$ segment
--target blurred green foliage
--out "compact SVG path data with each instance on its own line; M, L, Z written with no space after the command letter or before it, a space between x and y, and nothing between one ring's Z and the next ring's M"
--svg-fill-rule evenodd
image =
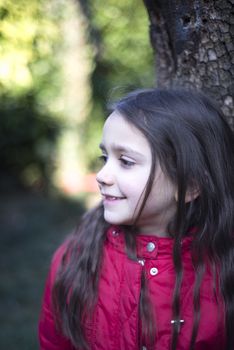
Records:
M42 0L20 0L16 1L6 0L0 0L0 134L0 162L1 190L21 185L33 186L42 189L48 188L50 181L52 158L57 135L61 127L60 123L52 111L50 101L56 99L61 82L61 74L59 64L56 55L61 42L59 27L56 22L61 18L61 8L53 3Z
M41 189L50 187L57 145L56 140L66 120L66 116L61 111L60 105L63 88L63 75L61 65L64 47L62 26L68 2L64 0L0 0L0 150L0 175L4 188L6 180L13 179L18 184L35 187ZM148 28L148 18L142 1L109 0L107 3L99 0L76 0L86 18L88 31L85 39L92 51L93 65L90 80L92 95L89 108L90 112L80 130L80 136L85 145L86 166L94 172L96 166L97 150L103 121L106 115L106 106L109 101L117 98L132 89L152 86L154 84L153 55L149 41Z
M97 0L92 1L91 14L92 18L91 23L93 27L99 34L98 39L96 36L96 48L97 48L95 60L96 64L93 76L93 81L95 96L100 97L105 101L108 95L115 89L120 89L122 94L123 90L127 90L152 85L153 81L153 57L148 34L148 20L146 12L142 1L119 1L117 6L116 1L112 0L108 1L108 6L103 1Z
M48 121L48 114L44 115L36 109L36 96L32 92L18 96L0 95L0 111L1 115L0 134L0 138L1 160L0 165L1 183L2 189L9 190L10 186L15 189L23 185L35 187L39 190L46 190L49 184L50 175L52 171L52 159L54 147L58 130L58 126L54 120Z
M97 145L100 139L101 128L104 120L107 115L107 105L122 96L126 93L138 88L153 87L155 79L153 56L153 51L150 44L148 31L149 27L149 22L147 14L142 1L109 0L107 3L100 0L91 0L85 1L79 0L89 21L90 34L89 37L94 49L94 68L91 79L93 95L91 112L86 121L84 136L87 141L85 151L87 152L88 166L94 170L97 166L96 158L97 152Z

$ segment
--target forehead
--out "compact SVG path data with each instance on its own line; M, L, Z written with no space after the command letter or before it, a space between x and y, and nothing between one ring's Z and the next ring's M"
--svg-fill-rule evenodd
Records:
M107 119L104 125L103 130L103 142L114 143L118 143L128 146L132 148L133 146L138 150L144 151L145 149L150 151L150 147L148 142L146 138L143 134L139 129L129 122L118 112L114 111Z

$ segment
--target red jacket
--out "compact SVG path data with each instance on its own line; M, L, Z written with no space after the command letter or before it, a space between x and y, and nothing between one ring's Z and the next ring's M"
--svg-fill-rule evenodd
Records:
M102 270L100 280L98 301L95 310L93 320L86 328L86 333L91 350L136 350L140 349L139 341L140 337L139 320L139 303L141 284L141 272L145 267L152 306L156 316L156 330L157 337L154 350L169 350L171 341L172 315L172 296L175 278L172 256L173 238L160 238L153 236L137 236L137 249L138 255L141 259L137 262L132 261L126 256L123 233L116 227L111 227L108 231L104 251ZM201 316L195 350L224 350L224 311L222 299L219 295L217 303L213 290L212 273L207 268L201 287ZM51 305L51 290L57 269L60 263L64 248L63 245L55 254L47 281L39 328L40 350L74 350L70 342L56 332ZM183 279L181 294L181 317L184 321L181 325L177 350L188 350L189 346L193 322L193 297L194 271L191 259L190 249L192 237L187 237L182 241ZM148 344L144 344L146 349Z

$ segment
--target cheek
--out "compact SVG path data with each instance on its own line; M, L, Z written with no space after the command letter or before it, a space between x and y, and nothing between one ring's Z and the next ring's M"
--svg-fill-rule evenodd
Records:
M173 186L167 181L161 181L159 182L154 184L154 186L150 194L146 203L146 207L155 206L160 208L164 208L166 209L176 202L175 197L175 190Z
M144 192L146 185L148 176L147 178L147 176L146 172L143 174L138 174L134 176L128 177L126 176L122 182L121 187L122 192L127 196L137 201L138 201Z
M126 182L128 183L123 184L122 188L121 186L121 190L128 198L129 199L133 199L135 200L139 198L141 193L141 191L137 185L138 184L130 182L132 183Z

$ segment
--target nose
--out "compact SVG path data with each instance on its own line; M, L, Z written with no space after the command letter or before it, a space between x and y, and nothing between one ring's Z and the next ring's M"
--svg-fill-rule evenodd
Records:
M96 175L96 181L97 181L99 185L106 185L110 186L114 184L114 175L112 170L111 169L110 165L107 165L107 162L102 168Z

